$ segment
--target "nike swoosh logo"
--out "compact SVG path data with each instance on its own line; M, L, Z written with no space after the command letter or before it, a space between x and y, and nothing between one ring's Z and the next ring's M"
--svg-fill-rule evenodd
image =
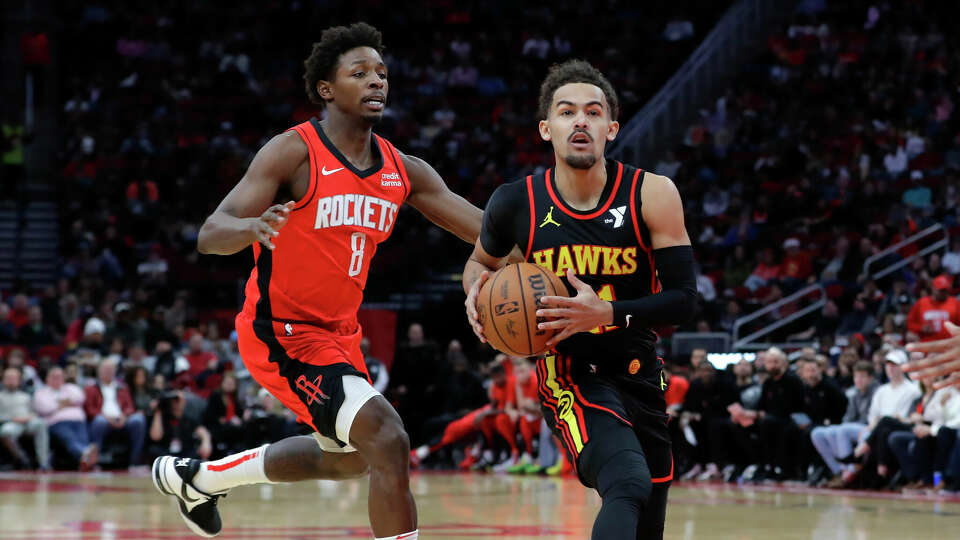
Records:
M627 314L625 317L625 328L629 327L632 316L631 314Z
M335 173L344 169L344 167L342 167L335 169L331 170L327 170L324 165L322 169L322 175L326 176Z

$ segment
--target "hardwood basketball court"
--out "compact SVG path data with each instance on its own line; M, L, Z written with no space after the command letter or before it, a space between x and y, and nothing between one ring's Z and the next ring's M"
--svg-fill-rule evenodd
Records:
M707 485L687 485L672 488L665 537L677 540L704 539L927 540L960 538L960 498L857 492L840 492L787 487ZM29 540L130 539L173 540L197 538L185 528L170 498L158 496L147 474L0 474L0 538ZM452 540L508 539L586 539L601 500L571 477L563 479L472 474L414 474L411 484L419 506L422 537ZM320 482L239 488L219 503L225 524L221 539L371 539L367 520L365 479L345 482Z

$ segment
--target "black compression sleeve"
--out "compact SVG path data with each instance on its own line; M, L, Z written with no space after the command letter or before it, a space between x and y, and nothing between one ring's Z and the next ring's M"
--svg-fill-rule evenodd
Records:
M625 328L631 325L646 327L676 325L688 322L694 316L697 298L696 276L693 251L691 246L675 246L654 250L655 267L663 290L659 293L638 299L613 301L613 324Z

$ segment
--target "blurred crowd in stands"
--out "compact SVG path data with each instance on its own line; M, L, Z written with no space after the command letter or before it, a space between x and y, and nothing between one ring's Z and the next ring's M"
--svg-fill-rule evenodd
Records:
M0 358L4 367L0 406L0 462L17 467L137 467L159 452L210 457L298 431L288 412L249 379L238 356L229 316L252 262L249 255L201 258L194 249L198 227L268 137L318 113L302 96L301 64L322 25L365 19L384 31L391 87L386 117L377 130L403 150L431 162L451 187L481 207L497 185L550 165L553 156L534 130L537 84L550 62L574 56L589 59L607 74L621 95L624 122L668 80L730 3L676 0L646 11L627 2L543 4L490 2L465 7L441 1L412 11L378 9L380 2L330 3L162 3L134 9L120 2L65 2L59 66L63 144L60 165L61 280L46 289L5 291L0 307ZM954 113L960 87L960 38L943 26L953 12L950 1L808 2L773 34L725 93L704 109L679 144L649 169L674 179L685 201L687 225L697 254L701 312L685 330L730 332L736 319L812 285L822 285L827 302L815 316L798 319L766 337L799 344L796 352L767 351L761 359L718 371L700 355L672 359L670 397L678 471L688 479L777 480L791 478L832 485L957 487L956 432L960 399L902 377L902 345L943 336L943 321L960 322L960 221L960 117ZM401 412L416 447L411 460L423 467L458 466L527 472L565 469L528 393L535 375L525 360L504 358L450 335L424 337L424 326L412 325L395 358L370 364L380 387ZM414 212L404 212L395 239L383 246L371 273L368 298L377 300L433 270L461 266L469 247L429 226ZM795 313L819 297L813 294L784 304L744 329L752 330ZM943 229L918 242L899 243L936 224ZM921 249L950 237L948 248L919 256ZM880 278L872 272L908 259L902 267ZM583 28L612 40L601 50ZM423 313L428 333L438 317Z

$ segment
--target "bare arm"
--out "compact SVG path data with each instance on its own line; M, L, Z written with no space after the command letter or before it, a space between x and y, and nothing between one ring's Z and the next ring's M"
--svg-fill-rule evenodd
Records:
M227 255L235 253L258 241L269 249L274 249L271 239L277 235L280 228L286 223L292 203L271 206L280 186L291 182L297 174L309 174L306 145L295 132L287 132L276 136L260 149L244 176L223 200L214 212L205 221L198 235L198 249L199 253Z
M401 154L401 158L406 169L411 186L411 193L407 202L436 225L454 234L467 243L473 243L480 234L482 215L482 211L463 198L449 189L441 177L428 163L417 157Z
M641 198L643 202L641 212L645 223L650 231L652 249L658 249L676 246L687 246L692 245L685 228L683 208L679 192L674 184L669 178L651 173L647 173L641 188ZM646 204L647 200L654 204Z
M164 435L162 414L158 408L154 414L149 433L150 439L155 442L160 441Z

